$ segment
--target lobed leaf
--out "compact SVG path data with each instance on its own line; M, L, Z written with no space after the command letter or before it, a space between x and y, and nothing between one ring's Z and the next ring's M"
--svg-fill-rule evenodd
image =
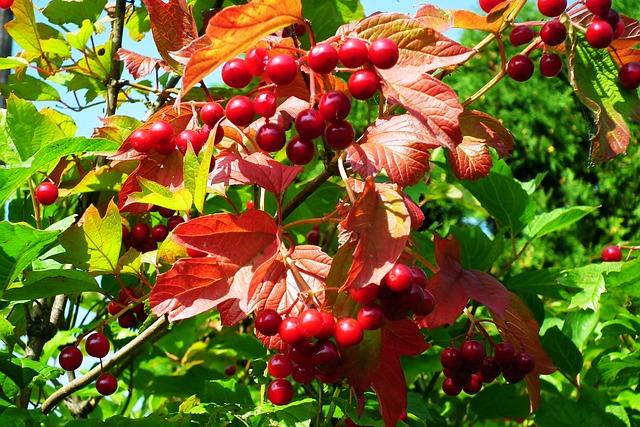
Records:
M426 4L416 11L414 18L420 20L426 27L431 28L436 31L442 33L453 27L454 20L453 19L453 13L448 10L444 10L435 5L430 4Z
M139 79L148 75L161 68L166 72L171 72L171 68L167 65L165 61L160 60L146 56L120 48L116 53L118 59L125 62L125 66L129 72L135 79Z
M3 299L10 301L30 301L42 298L47 298L62 294L73 294L85 292L99 292L100 290L94 277L87 273L82 271L70 269L55 270L31 271L25 272L25 280L22 286L9 288L4 294Z

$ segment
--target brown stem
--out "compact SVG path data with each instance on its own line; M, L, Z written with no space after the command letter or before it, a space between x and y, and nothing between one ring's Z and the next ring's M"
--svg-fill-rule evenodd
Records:
M122 47L122 43L126 6L126 0L116 0L115 13L115 18L113 22L111 34L112 42L112 47L111 51L112 55L109 77L107 84L107 104L106 115L110 116L116 113L118 95L122 86L119 81L121 73L121 62L117 55L117 51Z

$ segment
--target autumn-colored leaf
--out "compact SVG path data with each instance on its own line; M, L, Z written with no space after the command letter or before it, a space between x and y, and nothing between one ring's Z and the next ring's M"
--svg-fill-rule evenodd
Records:
M276 108L276 112L273 117L269 118L269 122L276 123L283 129L289 129L293 122L300 112L309 108L308 95L307 93L307 98L304 100L294 96L289 97ZM245 134L255 139L258 129L268 121L262 116L245 128Z
M453 15L451 11L442 9L435 5L430 4L426 4L416 11L414 18L420 20L425 26L433 29L438 32L443 33L453 27Z
M187 92L198 82L224 63L250 48L263 38L271 33L290 25L302 22L302 8L300 0L261 0L242 5L228 7L213 16L209 22L205 33L212 43L208 46L196 51L185 67L183 85L180 93L181 97Z
M430 134L420 120L408 114L382 117L368 127L358 144L352 144L347 150L347 158L353 167L362 177L375 176L384 169L392 182L403 187L414 185L423 177L429 167L428 159L432 149L439 147L437 140Z
M539 339L539 324L535 319L531 311L523 301L514 293L508 292L509 303L503 314L497 313L490 309L490 313L498 328L503 339L512 343L515 348L522 348L534 357L535 363L534 371L525 378L531 405L531 411L537 410L540 400L540 386L539 375L546 375L551 374L558 370L541 346Z
M309 88L304 77L299 72L294 80L291 84L276 87L276 93L279 98L286 98L295 97L301 100L308 102L310 95ZM341 79L332 74L322 75L315 73L316 93L320 93L337 90L349 93L348 92L347 84Z
M149 14L150 24L154 40L160 55L171 68L178 72L182 72L182 66L170 56L169 52L177 51L186 46L198 37L197 28L190 10L187 6L186 0L170 0L166 3L162 0L143 0Z
M184 66L188 63L189 59L199 50L209 47L211 43L210 39L206 35L202 35L185 46L179 50L168 53L173 59Z
M527 0L512 0L500 4L493 8L491 12L485 17L466 10L454 10L454 27L458 28L484 31L494 33L498 33L502 31L503 27L514 18L514 13L522 8Z
M419 230L422 226L424 222L425 218L424 214L420 208L413 200L408 194L404 193L403 197L409 214L411 219L411 228L414 230Z
M461 256L460 244L453 235L443 238L435 234L435 252L437 264L439 269L437 273L428 280L427 288L434 296L436 303L434 311L425 317L415 317L420 326L433 329L446 324L453 324L458 317L462 313L470 298L483 304L497 313L504 313L509 301L508 291L498 280L486 273L480 271L462 269L460 262Z
M119 59L125 62L125 66L129 72L135 79L139 79L153 73L158 67L167 72L171 72L171 69L164 61L142 55L120 48L116 54Z
M470 110L465 110L459 117L461 131L463 135L463 141L453 150L448 152L453 171L459 179L475 180L488 175L493 162L487 146L495 148L500 157L506 156L513 147L513 136L498 120L482 112Z
M401 194L390 185L378 185L370 177L365 180L363 192L356 201L346 218L341 224L343 231L350 234L352 239L358 241L353 254L353 261L349 271L347 281L343 286L344 290L351 287L359 288L372 283L378 284L395 263L402 252L409 236L411 223L408 211Z
M281 163L264 153L257 152L244 158L242 158L235 154L231 153L218 157L215 167L210 176L211 184L222 183L226 185L240 185L255 184L274 194L278 195L285 190L303 169L301 166L288 166Z

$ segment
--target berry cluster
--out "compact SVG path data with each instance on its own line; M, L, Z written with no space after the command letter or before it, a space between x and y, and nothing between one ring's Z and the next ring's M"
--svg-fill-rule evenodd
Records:
M122 328L135 328L138 324L138 322L143 323L145 322L148 316L145 312L143 303L136 303L131 307L132 303L140 297L134 290L128 288L120 290L117 300L109 302L107 309L109 314L113 316L119 314L118 323Z
M158 249L158 244L164 241L167 237L169 232L173 230L178 224L186 221L180 216L176 215L174 210L161 207L154 206L151 212L158 212L162 218L166 218L166 223L159 222L155 226L151 227L145 222L139 221L129 230L123 223L122 228L122 239L125 249L134 248L142 253L152 251Z
M96 332L87 337L85 344L85 349L88 355L94 357L101 359L107 355L110 349L110 344L108 338L100 332ZM68 371L73 371L79 368L83 360L83 354L76 345L66 347L59 353L59 362L61 367ZM96 388L99 393L106 396L114 393L118 389L117 380L114 375L102 372L96 382Z
M506 341L498 343L493 349L493 356L487 356L485 344L477 340L465 340L460 347L446 347L441 354L440 361L443 368L443 373L446 377L442 385L442 389L447 395L454 396L458 395L463 391L471 395L476 394L481 390L483 383L491 383L502 374L503 378L509 383L517 383L524 379L526 375L532 372L535 366L535 362L531 354L524 351L516 353L512 344Z

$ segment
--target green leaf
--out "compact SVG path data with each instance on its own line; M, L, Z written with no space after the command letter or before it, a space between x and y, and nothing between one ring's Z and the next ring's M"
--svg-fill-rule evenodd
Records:
M606 288L619 293L628 295L630 297L640 297L640 288L638 285L638 277L640 277L640 258L636 258L622 264L619 271L611 271L605 278ZM618 267L621 263L613 263Z
M9 130L6 124L6 109L0 109L0 161L9 164L13 164L20 163L21 160L19 156L19 153L11 137L10 138Z
M529 399L524 395L520 395L514 392L513 386L504 384L494 384L484 388L471 400L470 409L477 414L480 419L499 418L515 418L526 417L529 412ZM495 402L502 402L496 406Z
M46 298L62 294L69 294L85 292L100 292L100 289L94 277L83 271L65 269L59 270L29 271L25 272L25 281L22 287L9 287L2 298L9 301L28 301L40 298Z
M215 380L207 382L205 385L202 399L206 401L216 402L218 404L229 404L252 405L253 403L249 389L245 384L240 383L234 379L230 379L228 380Z
M69 229L59 236L59 241L67 252L53 256L58 262L73 264L76 268L95 274L108 273L116 273L121 246L122 232L122 224L120 214L116 205L111 201L103 219L93 205L86 210L78 225Z
M0 284L3 295L6 289L27 266L37 257L41 254L43 250L53 243L60 232L54 231L44 231L35 229L28 225L24 224L14 224L4 221L0 223Z
M125 27L128 31L131 38L132 39L137 42L143 40L146 35L151 29L149 17L146 8L136 8L127 15L125 22Z
M598 325L599 317L599 312L587 309L588 310L571 310L566 315L562 331L564 335L569 336L578 349L583 349L588 339Z
M45 118L49 119L55 123L57 127L61 130L64 136L68 138L76 136L77 126L73 118L58 111L54 109L49 108L45 108L40 111Z
M598 207L580 206L573 206L554 209L553 211L536 215L533 220L529 223L524 232L530 239L534 239L570 226L588 214L596 210Z
M623 263L615 263L609 262L607 263L593 264L565 271L563 275L559 278L559 282L566 286L576 287L583 290L573 296L569 308L578 307L584 309L590 308L595 311L599 310L600 295L606 291L604 274L613 271L619 271Z
M518 292L531 292L545 296L562 299L562 287L559 283L559 279L562 274L562 269L558 268L548 268L524 272L509 278L504 283L505 287L510 290Z
M75 24L79 26L83 25L83 20L88 20L95 23L99 18L107 2L106 0L79 1L75 0L51 0L42 11L52 24L63 25L69 23Z
M113 191L119 189L126 179L126 175L120 171L112 168L108 165L105 165L96 170L94 169L88 172L74 188L69 192L69 196L83 193L105 191Z
M488 271L493 265L498 257L502 255L504 248L504 238L501 234L497 236L492 240L484 233L480 227L457 227L453 226L451 231L460 243L462 251L461 266L466 269L473 269L483 271Z
M180 189L173 192L164 186L153 181L138 177L142 192L133 193L129 195L129 199L134 202L152 204L174 210L179 211L185 211L190 209L192 204L192 196L187 188Z
M541 337L540 341L542 346L555 365L561 370L571 377L576 377L581 371L583 364L583 357L573 341L563 334L556 325L546 331L545 335Z
M68 155L89 152L108 152L115 151L118 147L116 143L102 139L92 139L81 137L65 138L58 140L43 148L34 155L33 158L21 164L8 167L0 167L0 203L4 203L29 177L50 163Z
M37 101L60 101L60 96L57 91L57 90L42 80L30 75L21 75L19 78L16 74L11 74L6 85L2 85L2 97L9 97L10 93L24 100Z
M147 417L134 419L124 417L120 415L112 416L98 423L96 419L73 420L65 424L65 427L153 427L163 426L180 427L189 427L191 425L191 416L187 414L170 414L168 415L151 415Z
M6 344L6 347L9 353L13 352L14 345L16 344L16 339L14 329L15 329L13 325L6 318L2 316L0 319L0 340Z
M34 383L41 383L41 381L59 377L64 372L62 369L49 366L47 363L32 360L25 358L13 358L7 354L0 354L0 372L4 373L9 378L22 390L26 389Z
M30 64L24 59L19 57L15 57L9 56L11 57L0 58L0 70L12 69L13 68L28 66Z
M204 204L207 193L209 172L212 159L213 148L215 143L213 135L215 135L218 126L211 130L210 137L202 149L197 159L191 147L188 148L184 163L184 168L185 186L194 196L194 204L199 213L204 213Z
M611 383L620 378L637 378L640 374L640 352L638 351L627 355L619 353L610 353L605 356L597 363L597 368L601 375L602 382Z
M66 37L69 45L79 50L84 50L86 47L94 31L94 28L91 21L87 19L85 19L78 30L74 32L67 32Z
M39 53L41 52L39 36L35 17L33 3L29 0L15 0L10 10L14 13L14 19L5 25L6 30L14 41L22 48L29 52Z
M312 23L315 35L317 40L323 40L335 34L337 29L342 25L359 20L364 18L364 11L363 7L358 0L303 0L302 3L304 16Z
M600 332L603 337L610 336L618 336L627 334L634 335L640 335L640 321L636 316L622 313L618 315L616 319L613 319L603 323Z

